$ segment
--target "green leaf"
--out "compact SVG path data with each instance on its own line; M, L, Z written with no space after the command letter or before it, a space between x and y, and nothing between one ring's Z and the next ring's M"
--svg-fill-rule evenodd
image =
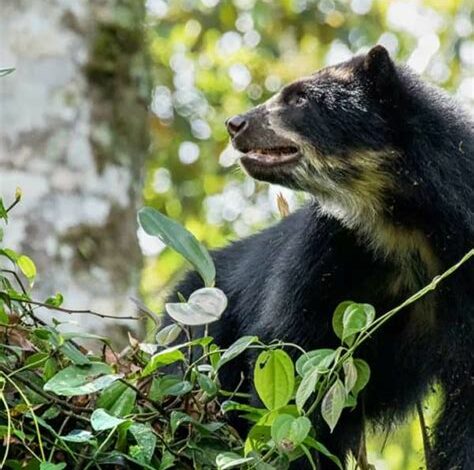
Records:
M111 374L112 368L104 363L96 362L92 362L86 366L81 366L71 365L60 371L49 380L43 387L45 391L50 391L58 395L71 396L84 395L96 392L105 388L115 381L123 377L118 374Z
M221 410L225 413L231 411L241 411L258 415L262 416L263 414L268 413L266 409L254 407L249 405L237 402L231 400L227 400L221 403Z
M174 434L179 427L180 426L185 423L189 423L193 422L193 418L187 414L183 412L179 411L172 411L170 417L170 423L171 433Z
M2 199L0 197L0 219L5 219L3 220L8 221L8 214L5 207Z
M62 304L64 300L63 295L60 293L56 293L55 296L49 297L44 303L47 305L54 307L60 307Z
M353 304L347 307L343 315L343 330L342 339L344 340L361 331L365 330L373 321L375 317L375 309L370 304Z
M323 455L327 457L334 463L335 463L340 470L344 470L344 467L343 467L341 462L338 457L332 454L324 445L317 441L313 438L309 436L304 440L304 444L308 446L313 448Z
M322 401L321 408L321 413L324 419L329 426L331 431L333 431L340 417L345 404L346 396L346 392L344 386L338 378L327 392Z
M192 390L192 384L188 381L180 381L176 383L172 385L171 385L164 390L164 394L167 395L176 396L180 396L184 395Z
M216 464L218 470L225 470L235 468L242 468L242 465L250 463L254 461L254 457L243 457L233 452L225 452L220 454L216 458Z
M56 464L48 462L41 462L40 465L40 470L63 470L65 467L66 469L66 463L62 463Z
M37 352L39 353L35 353L28 357L25 361L25 366L29 366L37 363L39 364L35 367L41 367L46 360L50 356L46 353L42 352Z
M49 357L44 364L43 371L43 379L47 381L51 379L57 372L58 367L57 366L57 362L55 358L53 357Z
M357 379L357 369L355 365L352 357L350 357L343 363L344 377L344 384L347 394L351 391L356 383Z
M85 365L90 363L89 358L85 355L75 346L69 342L64 342L60 348L64 355L72 362L77 365Z
M64 436L60 436L61 440L68 442L79 443L85 443L94 442L95 440L93 434L89 431L81 429L75 429L77 430L73 430L68 434Z
M279 449L285 453L289 453L295 450L304 440L308 435L311 428L311 423L309 419L305 417L301 417L295 418L291 415L283 414L277 417L273 423L271 429L271 435L273 440Z
M134 452L134 458L140 462L147 464L150 463L154 453L157 439L150 426L145 424L139 423L133 423L128 430L134 437L138 445L138 452Z
M14 263L16 263L19 258L21 255L15 251L11 249L5 248L1 249L0 250L0 255L1 255L8 258L8 259Z
M24 255L20 255L18 259L17 260L17 264L19 268L22 272L30 281L34 279L36 276L36 267L33 261L28 256Z
M342 340L343 338L343 317L344 313L349 306L356 302L350 301L344 301L339 304L336 308L333 315L332 320L332 326L335 333L338 338Z
M145 207L140 210L138 214L139 223L146 233L153 236L157 236L167 245L172 248L186 258L196 269L203 279L206 286L211 287L214 283L216 273L213 261L206 248L187 230L178 223L162 214L156 210L149 207Z
M263 351L258 357L254 369L254 383L257 393L264 404L270 411L281 407L287 404L291 398L293 393L295 380L293 362L287 353L282 350Z
M221 355L219 351L219 346L215 344L211 344L209 347L209 360L211 365L213 369L217 370L217 367L221 357Z
M357 400L352 393L349 393L346 398L345 404L344 407L353 408L357 405Z
M258 341L258 338L255 336L243 336L233 343L222 355L217 363L215 369L217 370L221 367L226 363L230 361L239 355L244 351L252 344Z
M314 368L304 375L302 380L297 390L295 400L297 406L299 411L302 411L304 406L308 399L315 390L320 374L318 369Z
M206 375L200 373L197 378L200 388L210 397L214 396L217 392L217 387L215 383Z
M9 323L9 318L4 308L4 302L0 297L0 323L7 324Z
M91 416L90 421L92 429L96 431L101 431L110 429L114 428L127 421L126 419L116 417L109 414L106 410L100 408L93 411Z
M164 451L162 457L160 465L158 470L166 470L170 468L174 467L175 457L172 453L168 451Z
M296 369L299 375L303 377L311 370L317 368L320 372L328 368L332 363L336 355L336 351L332 349L319 349L317 350L309 351L306 353L301 355L296 362Z
M123 417L132 413L136 402L136 391L131 388L121 381L117 381L102 391L96 402L96 407L105 409L114 416Z
M221 317L227 306L227 298L223 292L219 289L211 287L206 287L197 290L192 293L186 303L181 302L175 303L165 303L165 309L169 316L175 321L185 325L195 326L208 324L217 321Z
M156 335L156 341L158 345L162 346L166 346L170 344L177 339L181 332L182 332L182 328L177 324L170 324L164 328L159 331Z
M183 361L185 358L184 354L179 349L182 345L178 345L164 350L159 352L153 356L145 367L142 373L142 378L151 374L158 368L180 361Z
M357 371L357 379L352 389L352 392L356 397L360 391L366 386L370 379L370 368L366 361L359 359L354 359L354 365Z
M2 68L4 69L0 69L0 77L2 77L6 76L10 74L14 71L15 71L15 68ZM41 470L46 470L42 468ZM62 466L61 468L63 468Z
M181 382L181 378L177 376L169 375L162 376L153 378L150 388L149 395L150 399L156 401L160 401L167 395L166 392L168 388Z

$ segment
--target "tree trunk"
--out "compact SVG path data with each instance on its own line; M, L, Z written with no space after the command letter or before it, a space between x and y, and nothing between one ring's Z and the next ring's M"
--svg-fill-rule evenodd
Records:
M136 210L140 192L141 174L149 144L147 126L147 106L150 88L144 34L144 0L98 0L87 2L72 0L0 0L0 67L16 67L15 73L0 79L0 195L6 204L13 199L16 186L22 188L23 200L13 211L5 236L5 245L30 255L39 269L33 297L43 299L60 291L65 296L65 306L78 309L92 309L106 314L131 315L134 310L128 298L135 293L141 260L136 234ZM125 322L107 321L94 317L43 312L43 317L77 321L84 328L117 337Z

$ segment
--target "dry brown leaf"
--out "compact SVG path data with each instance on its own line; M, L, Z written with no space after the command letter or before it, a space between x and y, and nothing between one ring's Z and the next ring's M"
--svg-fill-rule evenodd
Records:
M284 217L288 216L290 212L288 203L287 201L281 192L277 194L277 205L279 212L282 217Z

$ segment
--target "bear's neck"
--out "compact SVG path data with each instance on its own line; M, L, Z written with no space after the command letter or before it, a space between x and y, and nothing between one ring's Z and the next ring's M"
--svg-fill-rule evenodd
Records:
M402 224L390 219L383 211L381 207L369 206L361 200L354 210L336 203L331 204L327 201L319 205L321 212L337 219L359 239L360 245L369 249L375 258L387 261L394 266L395 279L392 285L393 294L402 293L413 293L423 287L434 277L440 273L440 263L436 255L435 250L429 238L421 228Z

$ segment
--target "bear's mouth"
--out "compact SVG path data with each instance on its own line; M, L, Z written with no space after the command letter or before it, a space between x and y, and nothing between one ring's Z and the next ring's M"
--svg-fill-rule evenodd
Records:
M283 146L268 148L258 148L241 150L242 154L241 161L244 166L251 166L255 165L270 168L287 165L295 162L300 158L301 154L298 147L289 145L291 146Z

